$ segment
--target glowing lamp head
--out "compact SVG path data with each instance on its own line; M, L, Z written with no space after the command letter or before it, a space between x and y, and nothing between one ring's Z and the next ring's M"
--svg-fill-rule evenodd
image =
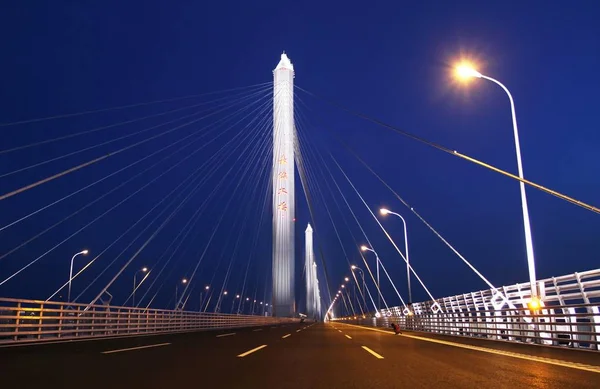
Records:
M237 296L236 294L236 298L240 298L240 297L239 293Z
M391 212L387 209L383 208L380 209L380 214L382 215L386 215L390 213Z
M457 76L462 79L477 78L481 78L482 74L477 71L469 64L462 64L458 66L457 65L456 72Z
M338 290L338 294L341 294L341 290Z
M87 250L88 249L84 250L81 252L83 255L87 255L89 251Z
M345 288L345 285L341 285L341 288Z
M206 287L205 285L205 290L209 290L210 287L207 285Z
M350 280L348 279L350 278L346 277L344 278L345 282L348 282Z
M182 283L185 284L186 284L188 280L184 278L183 280L182 278Z
M363 251L367 251L368 249L368 247L364 245L363 245L359 248Z
M528 305L529 309L534 310L536 310L540 308L541 306L541 302L537 297L533 297L528 303Z
M358 266L352 265L351 268L351 270L355 270L357 267Z
M224 295L228 295L228 292L226 291L224 291Z
M141 272L147 272L148 270L148 268L147 267L143 267L141 270L143 271Z

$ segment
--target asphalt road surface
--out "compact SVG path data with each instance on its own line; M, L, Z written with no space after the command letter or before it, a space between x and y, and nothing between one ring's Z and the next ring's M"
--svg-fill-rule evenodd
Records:
M415 333L396 336L389 332L335 323L327 324L318 323L194 333L74 342L31 346L0 348L0 388L299 388L561 388L600 388L600 357L598 353L540 348L484 341L464 341L451 338L428 337Z

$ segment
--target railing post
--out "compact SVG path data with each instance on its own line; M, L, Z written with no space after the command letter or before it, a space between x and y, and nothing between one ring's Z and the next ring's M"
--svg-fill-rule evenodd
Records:
M59 316L58 329L57 337L60 338L62 335L62 331L63 331L62 327L63 321L64 308L63 304L60 304Z
M18 335L20 322L21 302L18 302L16 307L16 311L15 328L14 333L15 331L14 340L17 341L18 339Z
M42 338L43 324L43 313L44 305L43 302L40 306L38 322L38 339L40 339Z
M77 306L77 309L75 317L75 323L74 321L75 327L75 337L78 337L79 335L79 323L81 318L80 315L80 306Z

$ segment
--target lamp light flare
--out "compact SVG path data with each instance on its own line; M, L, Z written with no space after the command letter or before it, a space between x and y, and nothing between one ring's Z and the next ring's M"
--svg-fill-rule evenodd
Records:
M184 284L188 282L188 280L184 278L183 280L182 278L182 283L184 283Z
M148 270L148 268L147 267L143 267L141 270L143 271L141 272L147 272Z
M528 306L531 310L536 310L540 308L541 307L541 303L539 299L536 296L529 301Z
M359 248L363 251L367 251L368 249L368 247L364 245L363 245Z
M385 215L389 214L390 211L388 209L382 208L380 209L380 213L381 215Z
M462 63L456 67L456 74L459 78L464 79L473 78L473 77L477 78L481 78L482 74L475 70L473 66L474 65L472 65L468 63Z

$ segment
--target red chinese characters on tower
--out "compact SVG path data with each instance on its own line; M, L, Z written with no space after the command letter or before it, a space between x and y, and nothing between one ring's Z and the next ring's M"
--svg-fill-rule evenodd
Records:
M287 173L284 171L283 171L279 173L278 176L281 179L287 179Z
M279 188L278 190L278 194L285 194L289 193L287 191L287 189L282 187L283 188Z
M287 160L285 156L286 155L282 155L279 160L279 164L287 164Z
M282 202L278 204L278 209L282 211L287 211L288 207L286 202Z

